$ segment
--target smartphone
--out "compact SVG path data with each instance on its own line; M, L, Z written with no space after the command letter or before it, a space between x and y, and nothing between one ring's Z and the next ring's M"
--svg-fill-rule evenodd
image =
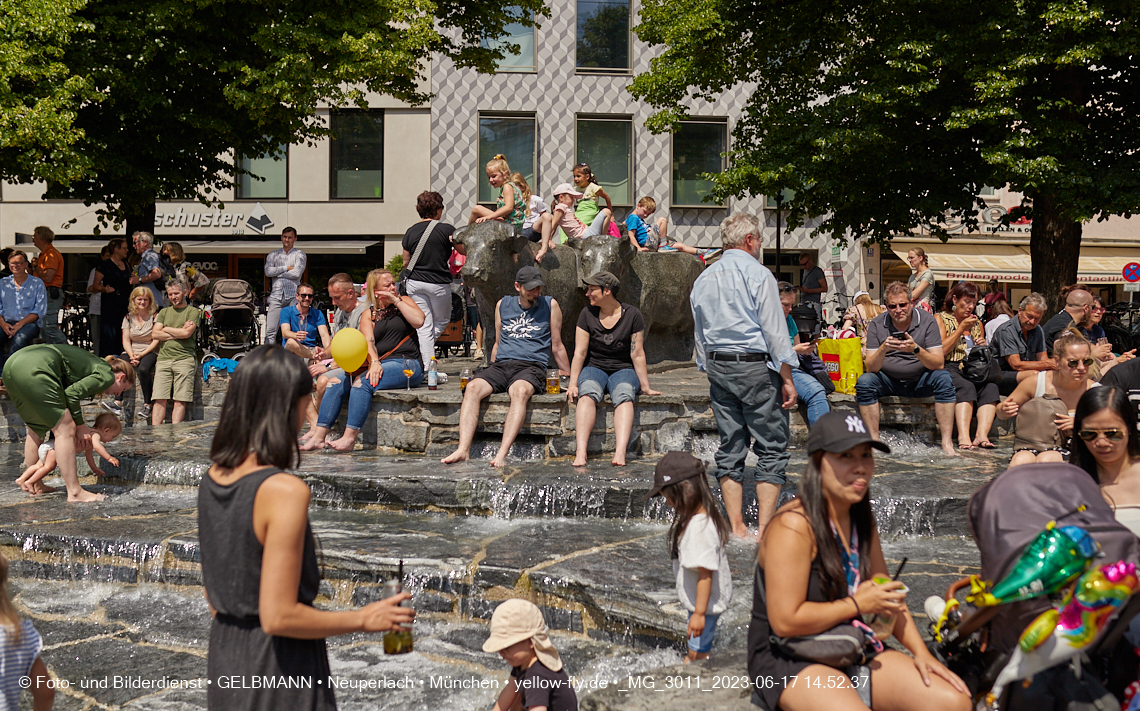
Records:
M906 332L896 331L891 334L891 337L900 340L906 340L907 336Z

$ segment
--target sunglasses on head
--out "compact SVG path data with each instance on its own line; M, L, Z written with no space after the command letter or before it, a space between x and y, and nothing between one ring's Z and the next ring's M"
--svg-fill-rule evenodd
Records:
M1085 442L1091 443L1097 439L1102 435L1110 442L1118 442L1123 440L1125 436L1125 431L1118 429L1097 430L1085 429L1077 432L1077 436Z
M790 286L784 286L779 288L780 293L785 293L794 292L797 287L789 285Z
M1076 368L1079 364L1083 364L1086 368L1092 366L1095 361L1091 358L1079 359L1070 359L1065 362L1068 368L1072 369Z

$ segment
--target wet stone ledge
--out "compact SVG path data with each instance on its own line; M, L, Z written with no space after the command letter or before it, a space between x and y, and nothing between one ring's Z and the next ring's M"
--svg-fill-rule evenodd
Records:
M444 456L452 451L458 439L459 410L463 398L455 374L435 392L425 389L380 391L374 395L371 412L358 440L357 448ZM664 395L641 397L636 406L629 452L632 456L657 454L674 450L692 451L694 440L716 433L716 422L711 409L707 379L691 365L653 374L650 383ZM519 438L543 459L572 456L575 449L575 407L564 395L537 394L531 399ZM931 399L883 398L881 427L903 430L929 440L937 439L937 424ZM227 373L213 373L206 384L196 378L195 399L189 410L189 422L217 422L230 377ZM509 406L508 395L491 395L481 408L475 444L492 443L500 436ZM586 446L590 455L614 451L613 409L607 396L598 406L596 423ZM20 441L24 427L6 395L0 392L0 441ZM131 429L145 429L145 424L135 418L142 400L138 385L124 397L124 424ZM807 436L806 411L802 404L791 413L792 446L803 446ZM833 409L855 411L854 397L833 392L828 398ZM91 420L101 411L97 401L86 401L83 414ZM335 428L343 429L347 413L343 410ZM456 363L445 361L445 367L455 370Z

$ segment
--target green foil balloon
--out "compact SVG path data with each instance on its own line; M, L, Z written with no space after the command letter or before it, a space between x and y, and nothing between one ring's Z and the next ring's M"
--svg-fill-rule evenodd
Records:
M1011 572L988 591L977 592L967 597L967 601L978 607L987 607L1011 603L1054 592L1084 572L1099 552L1099 545L1084 529L1074 526L1055 527L1051 524L1029 544Z

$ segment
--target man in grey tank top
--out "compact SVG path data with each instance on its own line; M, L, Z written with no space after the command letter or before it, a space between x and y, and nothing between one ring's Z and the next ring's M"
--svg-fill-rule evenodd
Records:
M551 297L542 295L543 280L537 267L527 266L518 270L515 282L516 296L505 296L496 304L495 315L496 336L490 365L475 372L465 391L460 413L460 439L456 450L441 461L446 464L467 461L478 421L481 401L492 394L506 392L510 394L510 407L504 424L501 444L491 466L503 467L510 448L521 428L530 396L545 390L546 369L552 355L562 375L569 375L570 365L561 337L562 314L558 303Z

